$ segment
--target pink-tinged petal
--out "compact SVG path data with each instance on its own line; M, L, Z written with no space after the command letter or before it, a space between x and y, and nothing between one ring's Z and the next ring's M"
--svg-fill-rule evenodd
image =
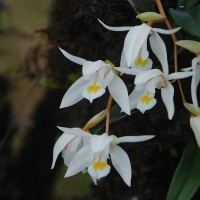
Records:
M193 72L177 72L173 73L167 76L167 80L181 79L189 77L193 75Z
M168 118L171 120L173 118L174 112L175 111L173 98L174 96L174 88L170 82L168 81L166 81L166 86L162 88L161 89L161 94L162 98L167 110L168 114Z
M131 185L132 172L130 160L127 154L122 148L117 145L112 145L110 151L111 160L113 165L124 181L130 188Z
M109 84L108 87L110 93L113 98L121 108L123 111L129 115L130 115L130 108L128 95L128 91L126 87L126 86L122 80L122 79L117 76L115 76Z
M91 150L90 146L84 146L84 147L80 149L74 157L69 164L68 169L64 177L66 178L74 175L78 173L83 170L91 164L94 158L94 156L91 152Z
M125 57L129 68L133 63L138 55L139 52L142 46L145 42L152 28L149 26L145 24L141 24L143 25L133 27L128 33L125 39L124 46L124 51Z
M160 36L155 32L149 37L149 39L151 48L153 52L156 56L160 62L162 66L164 74L168 75L169 73L169 69L167 57L167 53L166 46L164 42Z
M89 138L87 137L91 137L91 134L85 131L83 131L79 128L71 128L61 127L57 126L57 128L58 128L64 132L66 132L71 135L77 136L85 138L85 137Z
M52 169L54 168L56 160L59 154L71 140L75 137L74 135L70 135L67 133L63 133L58 139L55 144L53 150L53 160L51 168Z
M136 75L142 71L139 69L135 69L124 67L116 67L115 69L120 72L130 75Z
M137 84L141 84L146 82L151 79L162 74L162 72L158 69L151 69L153 70L146 71L142 71L138 74L137 75L135 78L134 84L135 82L136 86Z
M143 135L141 136L125 136L114 139L114 141L116 144L123 143L137 142L141 142L146 141L155 137L155 135Z
M198 146L200 147L200 116L191 116L190 119L190 125L194 133Z
M163 34L171 34L175 33L181 29L181 27L177 27L179 28L173 28L175 29L168 30L157 28L153 28L153 31Z
M83 65L85 61L86 63L87 60L84 59L76 56L72 56L74 55L68 53L68 52L64 50L59 47L59 49L65 57L71 61L80 65Z
M100 153L102 151L110 144L113 139L113 137L109 136L109 135L105 133L101 135L92 135L90 143L91 144L91 148L92 152L96 154L96 153Z
M101 68L105 66L109 68L110 68L110 65L106 64L104 61L100 60L93 62L92 61L88 61L83 64L82 72L84 76L86 75L90 75L94 73L100 69Z
M132 27L133 29L133 26L129 26L119 27L115 27L109 26L105 24L99 19L98 20L101 24L103 26L107 29L113 31L129 31Z
M78 102L83 99L82 93L83 91L86 87L88 83L88 81L83 77L79 78L76 82L74 82L71 86L67 91L64 96L61 102L60 108L68 107L77 103Z

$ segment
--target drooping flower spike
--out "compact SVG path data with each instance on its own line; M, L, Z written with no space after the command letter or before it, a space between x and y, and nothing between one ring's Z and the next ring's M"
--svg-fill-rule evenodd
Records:
M124 43L123 51L122 52L120 68L117 68L119 71L127 74L136 75L139 71L151 69L152 65L152 61L149 58L149 53L147 49L147 40L149 36L150 45L153 52L156 56L160 62L163 69L163 72L167 74L169 73L166 47L164 42L158 33L165 34L171 34L176 32L180 30L180 28L176 28L171 30L166 30L158 28L153 28L144 23L138 26L117 27L113 27L105 25L100 19L99 21L106 29L114 31L128 31Z
M167 74L163 73L158 69L152 69L152 70L140 72L140 73L136 75L135 80L135 88L129 97L131 110L135 108L139 109L143 114L146 110L148 110L154 107L156 103L156 99L154 98L156 90L157 89L161 89L161 93L162 99L166 107L168 114L168 118L171 119L173 118L175 108L174 107L174 103L173 99L174 95L174 88L170 82L170 80L186 78L192 75L192 72L178 72L170 74Z
M197 90L198 85L200 81L200 56L196 56L198 57L193 58L192 62L192 66L187 68L181 69L184 71L192 71L193 75L192 76L191 87L191 91L192 101L196 109L197 108L198 108Z
M101 135L93 135L89 133L85 132L73 132L72 134L78 137L81 136L81 137L89 139L88 145L85 145L78 151L69 164L68 169L64 177L69 177L74 175L82 171L87 170L89 174L96 185L97 180L108 175L111 168L108 164L106 160L111 158L112 163L124 181L128 186L131 186L131 181L132 173L130 160L126 152L122 148L117 145L125 142L140 142L152 139L155 135L133 136L126 136L117 138L117 137L113 135L109 136L109 135L105 133Z
M127 89L124 83L120 77L114 72L109 61L107 65L107 63L101 60L95 61L88 61L82 58L74 56L70 54L63 49L59 48L62 53L65 57L71 61L80 65L83 65L82 70L83 76L78 79L67 91L64 96L62 100L60 108L67 107L72 105L78 102L84 98L88 99L92 103L93 100L103 95L107 86L110 93L113 98L125 113L130 114L130 109Z

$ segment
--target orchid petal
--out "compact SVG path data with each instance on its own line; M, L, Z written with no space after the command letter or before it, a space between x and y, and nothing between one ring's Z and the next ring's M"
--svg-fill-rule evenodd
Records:
M143 92L143 90L138 90L140 91L136 90L133 90L129 96L130 108L131 110L136 108L137 106L137 104Z
M93 153L99 153L103 150L110 144L113 139L113 138L109 136L107 135L109 134L105 133L101 135L92 135L91 140L91 149Z
M153 70L146 71L142 71L138 74L137 75L135 78L135 79L134 83L136 84L140 84L144 83L153 78L162 74L162 72L158 69L151 69Z
M115 76L115 74L111 69L109 72L105 77L103 81L103 86L106 88L111 81Z
M135 69L124 67L116 67L115 69L120 72L130 75L136 75L142 71L139 69Z
M59 49L66 58L73 62L77 64L82 65L84 64L84 62L88 61L84 59L76 56L74 56L71 54L70 54L66 51L59 47Z
M91 134L85 131L83 131L79 128L71 128L61 127L57 126L57 128L58 128L64 132L66 132L71 135L82 137L91 137Z
M189 77L193 75L193 72L177 72L170 74L167 76L167 80L181 79Z
M191 67L183 68L181 70L186 72L192 70L193 69L192 65Z
M164 74L168 75L169 74L169 70L167 57L167 53L166 46L161 37L155 32L149 37L149 39L151 48L153 52L156 56L160 62L162 66Z
M155 95L154 91L153 93L152 93L148 91L145 91L140 97L139 102L138 100L137 106L136 108L140 110L140 112L144 113L146 110L150 110L151 109L156 105L157 101L154 97Z
M193 75L192 79L191 88L192 101L196 109L198 106L197 92L197 88L200 81L200 65L197 64L194 71L193 70Z
M51 168L52 169L54 168L57 158L59 154L65 147L75 136L67 134L68 133L63 133L58 139L55 144L53 150L53 160Z
M132 26L127 26L119 27L115 27L109 26L105 24L99 19L98 20L101 24L102 25L107 29L113 31L128 31L134 27Z
M111 160L113 165L124 181L130 188L131 185L131 181L132 173L130 160L127 154L122 148L117 145L112 145L110 151Z
M200 116L191 116L190 119L190 125L194 133L198 146L200 147Z
M123 68L128 67L128 64L127 64L124 52L124 50L122 50L122 52L120 62L120 67Z
M76 137L68 144L67 149L71 151L72 152L76 152L78 148L80 148L81 145L80 145L83 138L79 136Z
M143 44L141 50L141 56L142 60L146 60L149 56L149 53L147 49L147 37Z
M67 91L64 96L61 102L60 108L68 107L75 104L81 100L83 99L82 93L86 86L87 86L88 82L84 77L79 78L76 82L74 82L71 86Z
M92 164L88 167L88 173L89 173L91 177L95 177L95 178L99 179L106 176L110 173L110 167L107 163L107 159L104 155L100 153L95 159Z
M90 75L94 73L104 66L110 67L110 65L106 64L104 61L100 60L93 62L92 61L88 61L83 64L83 66L82 71L83 75Z
M94 156L91 152L91 150L90 146L84 146L84 147L80 149L74 157L69 164L68 169L64 177L66 178L74 175L85 169L85 168L89 166L94 158Z
M141 142L151 139L155 137L155 135L144 135L140 136L126 136L120 137L115 139L114 141L116 144L123 143L137 142Z
M68 149L64 149L62 155L64 159L64 163L68 168L69 164L74 157L76 153L76 152L69 151Z
M168 30L157 28L153 28L153 31L163 34L171 34L175 33L181 29L181 27L177 27L179 28L176 28Z
M125 57L129 68L132 65L138 55L139 52L142 46L145 42L152 28L149 26L145 24L141 24L143 25L133 27L128 33L125 39L124 46L124 51Z
M123 111L129 115L130 115L130 108L129 104L128 91L126 87L126 86L122 80L122 79L117 76L115 76L109 84L108 87L110 93L113 98L121 108Z
M168 112L168 118L171 120L174 114L175 109L174 107L174 103L173 99L174 95L174 88L170 82L168 81L166 81L166 86L162 88L161 89L161 95L164 103Z

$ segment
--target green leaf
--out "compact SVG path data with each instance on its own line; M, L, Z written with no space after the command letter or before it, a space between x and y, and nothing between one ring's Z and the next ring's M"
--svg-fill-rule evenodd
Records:
M153 5L154 4L154 0L133 0L137 7L140 12L149 12L154 11L152 4Z
M170 13L175 22L184 29L184 30L192 35L200 37L200 5L198 5L198 6L194 8L189 10L190 11L183 11L172 9L170 9Z
M199 0L179 0L178 3L178 8L180 9L187 10L192 8L196 5L198 4Z
M167 199L168 200L190 200L192 197L196 192L200 186L200 175L199 171L200 167L200 149L196 146L198 145L193 146L189 145L184 151L183 155L174 175L168 192Z

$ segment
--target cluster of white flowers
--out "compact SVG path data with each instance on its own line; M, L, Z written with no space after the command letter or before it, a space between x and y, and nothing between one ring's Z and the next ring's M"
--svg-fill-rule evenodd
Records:
M197 90L197 86L200 80L200 69L199 64L200 60L199 56L193 59L191 67L185 69L181 72L176 72L169 74L169 69L166 46L159 34L173 34L181 29L177 28L170 30L165 30L157 28L153 28L147 24L144 23L138 26L128 27L112 27L105 25L100 19L99 21L106 29L114 31L127 31L121 56L120 66L115 68L114 64L107 60L88 61L82 58L74 56L60 48L60 50L66 58L75 63L82 66L82 75L66 92L62 100L60 108L71 106L75 104L84 98L88 99L92 104L93 100L103 95L108 87L110 94L115 101L126 114L130 115L132 109L139 109L142 113L153 108L156 104L157 100L155 98L156 89L161 90L161 97L166 107L169 119L172 119L175 111L174 100L174 88L172 84L174 80L180 79L192 76L192 97L194 108L189 104L184 104L193 115L198 116L198 120L191 120L191 126L195 133L199 131L200 117L196 94ZM125 142L139 142L148 140L154 137L154 135L133 136L128 136L118 137L105 132L101 135L92 135L86 130L78 128L70 128L58 127L63 133L57 141L54 147L52 168L54 168L56 160L61 151L65 164L68 168L65 177L72 176L82 171L84 173L87 171L96 185L97 180L108 175L110 171L110 165L106 162L110 158L112 163L126 184L130 187L132 173L130 161L127 154L118 144ZM134 90L129 94L126 86L121 77L124 74L135 76L134 85ZM153 68L153 61L149 58L148 43L148 39L150 44L152 52L154 53L161 65L160 69ZM200 146L200 136L195 134Z

